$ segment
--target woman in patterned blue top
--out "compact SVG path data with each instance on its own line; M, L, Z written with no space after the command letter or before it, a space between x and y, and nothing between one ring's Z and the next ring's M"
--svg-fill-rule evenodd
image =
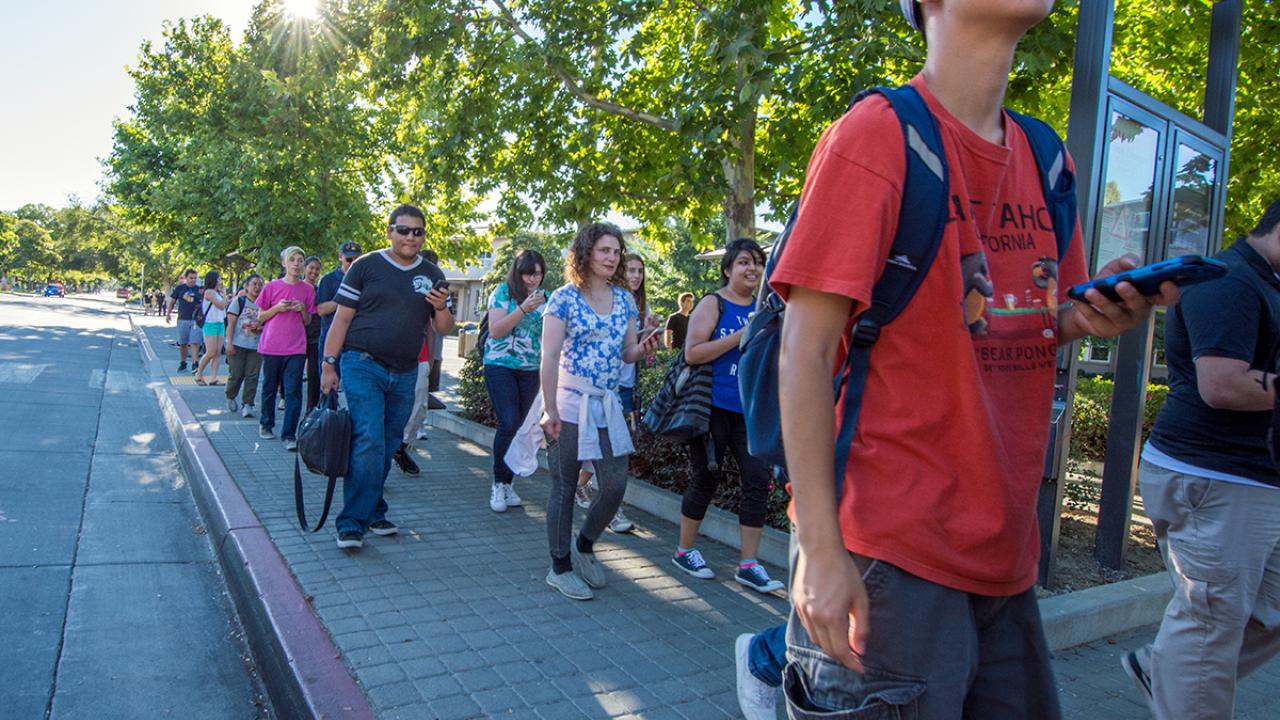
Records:
M623 363L636 361L658 343L654 333L640 341L635 325L637 309L630 292L610 284L621 261L624 248L621 231L614 225L599 222L580 229L571 246L564 271L568 283L554 292L547 303L543 323L541 375L545 406L542 426L548 438L552 485L547 511L547 530L552 566L545 581L567 597L584 601L593 598L592 588L602 588L606 583L603 568L593 552L593 545L622 502L626 486L627 456L633 449L617 392ZM600 491L575 541L572 537L574 491L582 461L594 460Z
M493 291L488 302L488 318L489 336L482 351L484 378L497 421L493 450L494 482L491 492L490 507L494 512L505 512L508 507L522 505L512 485L514 475L504 458L539 389L540 343L546 296L541 287L545 274L545 259L536 251L524 250L516 258L506 280Z

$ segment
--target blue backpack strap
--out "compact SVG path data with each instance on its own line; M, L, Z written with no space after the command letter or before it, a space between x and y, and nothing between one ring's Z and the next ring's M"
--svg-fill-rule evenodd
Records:
M930 269L940 245L948 213L949 179L939 126L923 99L911 85L891 89L878 87L860 93L854 103L874 92L888 100L901 124L905 146L906 169L897 227L891 249L882 273L873 290L871 305L863 311L853 329L845 367L836 380L836 397L840 397L843 385L844 406L836 440L835 474L836 494L840 498L848 457L859 417L872 348L884 326L893 321L909 303Z
M1022 129L1027 138L1040 172L1043 192L1055 235L1057 247L1057 258L1061 261L1065 256L1074 233L1077 219L1077 200L1073 171L1068 167L1065 147L1061 138L1053 128L1041 120L1009 110L1009 114Z

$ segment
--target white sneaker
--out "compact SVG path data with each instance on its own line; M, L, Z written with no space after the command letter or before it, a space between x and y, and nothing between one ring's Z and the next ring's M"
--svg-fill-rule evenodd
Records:
M634 523L626 517L622 509L623 508L619 508L607 527L611 532L618 533L628 533L634 529Z
M419 428L416 434L416 440L423 440L427 439L429 433L425 426Z
M254 406L251 404L246 404L242 406L241 413L243 418L250 418L254 417Z
M492 511L497 513L501 513L506 511L508 507L506 500L506 494L502 485L498 483L494 483L491 490L489 505Z
M579 484L575 491L575 502L579 508L590 509L593 499L589 487L589 483L587 484Z
M776 707L780 689L768 685L752 675L749 669L749 645L753 634L745 633L737 637L735 644L736 677L737 693L740 709L745 720L774 720L776 716Z
M286 405L285 401L282 397L277 404L277 410L286 410Z
M507 507L520 507L522 504L522 500L514 490L513 484L502 484L501 486L503 489L505 497L505 502Z
M260 424L259 431L259 437L263 439L274 439L275 436L273 435L272 431L268 429L264 426Z

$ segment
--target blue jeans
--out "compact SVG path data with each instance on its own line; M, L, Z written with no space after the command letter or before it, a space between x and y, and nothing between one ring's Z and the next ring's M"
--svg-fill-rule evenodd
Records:
M371 523L384 519L388 508L383 495L383 488L395 451L399 448L403 430L412 410L417 371L393 372L382 366L365 353L347 351L341 354L342 381L352 425L352 433L348 474L343 479L343 508L334 522L338 533L353 531L363 534Z
M784 623L753 635L748 646L748 669L752 675L770 687L780 687L782 683L782 673L786 663L786 634L787 625Z
M286 403L280 436L282 440L295 439L301 412L301 382L306 359L305 353L287 356L263 355L263 380L260 405L260 424L270 431L275 428L276 397L282 384Z
M511 484L515 475L506 464L504 458L518 430L530 409L540 386L539 372L535 370L520 370L494 365L484 365L483 369L485 382L497 422L497 429L494 440L493 453L494 483Z

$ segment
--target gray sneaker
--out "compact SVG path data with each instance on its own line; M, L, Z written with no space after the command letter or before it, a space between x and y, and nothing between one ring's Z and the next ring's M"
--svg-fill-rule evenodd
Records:
M1121 657L1121 663L1122 667L1146 702L1154 714L1154 706L1149 669L1151 661L1151 652L1149 646L1145 646L1135 651L1126 652Z
M254 406L251 404L246 404L242 406L241 413L242 417L247 418L254 418Z
M274 439L274 436L270 428L269 430L265 425L260 425L259 430L259 437L263 439Z
M571 551L571 556L574 567L588 586L592 588L603 588L607 582L603 566L594 553L581 553L574 542Z
M239 408L239 404L236 399L232 398L228 398L227 403L227 407L229 412L236 412Z
M556 574L553 569L547 572L546 583L568 598L576 600L591 600L594 596L592 591L574 571L562 574Z

